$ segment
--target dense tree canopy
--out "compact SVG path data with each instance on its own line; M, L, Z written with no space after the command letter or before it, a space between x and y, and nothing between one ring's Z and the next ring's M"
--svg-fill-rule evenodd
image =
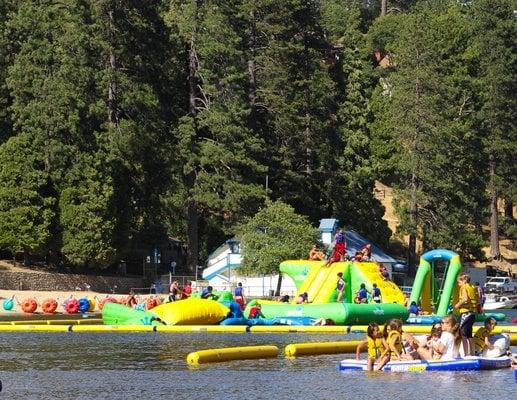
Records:
M427 249L445 246L473 259L483 259L483 225L491 223L492 257L499 257L498 231L516 232L512 210L516 199L515 57L514 42L516 27L515 0L423 0L378 2L361 0L175 0L171 1L67 0L0 0L0 249L80 266L107 267L124 258L136 244L158 246L177 236L185 245L189 269L203 263L208 253L246 222L264 227L273 222L277 233L293 224L303 225L299 243L282 242L286 247L255 258L246 256L245 265L263 273L273 271L280 257L304 256L301 246L313 241L312 227L322 218L333 217L384 246L395 236L408 238L409 259L414 259L417 240ZM397 232L390 232L373 189L377 180L394 187L399 225ZM250 249L269 236L250 229L241 232ZM498 218L497 201L504 199L505 219Z

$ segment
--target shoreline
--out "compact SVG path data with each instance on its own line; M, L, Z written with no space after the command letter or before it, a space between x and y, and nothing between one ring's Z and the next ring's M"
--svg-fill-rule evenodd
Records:
M23 290L12 290L0 289L0 320L6 320L6 317L17 319L27 319L31 318L38 319L57 319L62 316L69 318L73 316L79 317L86 314L87 318L94 314L100 315L100 311L98 307L98 302L108 297L114 297L119 301L127 298L128 294L120 294L104 293L89 291L45 291ZM64 302L72 298L79 299L84 297L97 302L93 311L85 314L72 314L66 313L64 306ZM53 299L58 302L58 306L55 312L51 314L43 313L41 307L42 302L47 299ZM26 313L22 311L21 304L23 301L31 298L37 301L38 307L34 313ZM4 300L14 297L14 304L12 310L5 310L3 306ZM160 294L156 295L151 295L146 294L136 296L142 299L146 299L152 296L161 296Z

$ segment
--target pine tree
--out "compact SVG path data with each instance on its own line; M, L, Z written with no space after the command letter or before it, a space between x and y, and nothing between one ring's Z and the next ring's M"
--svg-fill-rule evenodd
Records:
M422 2L411 14L390 17L392 23L395 19L398 30L385 48L390 52L394 65L393 71L384 80L384 88L377 91L378 119L374 126L378 137L388 138L393 144L386 147L393 150L391 162L394 177L398 187L398 210L402 221L401 229L410 236L408 258L414 263L416 239L420 236L426 247L445 246L461 251L464 256L480 256L480 249L483 244L479 230L482 208L484 200L483 191L473 191L472 187L484 187L478 173L478 164L483 161L479 154L479 137L471 133L472 124L473 92L465 66L468 66L468 21L457 4L445 1L440 3ZM379 23L390 22L388 17ZM450 44L446 48L442 43Z
M508 1L479 0L473 3L470 12L474 26L473 46L479 57L479 63L477 73L477 85L480 95L480 108L477 114L477 127L484 139L484 146L489 163L487 168L490 194L490 250L492 258L497 259L501 256L499 246L499 220L497 202L500 194L505 194L506 199L511 199L516 187L515 160L515 155L517 151L517 130L515 129L514 114L516 107L515 93L516 89L515 77L517 62L517 58L514 51L514 40L516 32L516 24L514 12L516 2Z
M187 83L185 115L181 117L179 125L176 130L178 162L181 167L182 203L186 212L186 233L188 249L188 266L193 269L198 263L203 226L209 230L214 223L219 224L221 228L231 226L242 216L255 211L264 197L256 178L264 172L252 155L261 151L261 141L247 127L249 111L245 86L247 82L246 67L242 54L241 41L235 30L232 8L222 1L173 1L167 18L173 34L173 41L184 44Z

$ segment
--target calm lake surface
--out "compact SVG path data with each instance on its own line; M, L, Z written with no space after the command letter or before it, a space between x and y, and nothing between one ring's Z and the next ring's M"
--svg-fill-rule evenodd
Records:
M514 399L517 392L516 377L511 369L479 372L388 373L338 372L338 361L354 355L334 355L285 359L281 356L277 359L241 361L204 365L197 368L189 367L185 361L188 353L202 349L246 345L271 344L279 346L281 353L286 344L314 341L354 340L363 338L363 334L335 335L282 334L211 334L205 333L175 334L142 333L138 334L94 333L0 333L0 376L3 386L0 399L171 399L175 398L203 400L236 399L298 399L302 400L319 399L449 399ZM517 316L517 310L507 310L509 317Z

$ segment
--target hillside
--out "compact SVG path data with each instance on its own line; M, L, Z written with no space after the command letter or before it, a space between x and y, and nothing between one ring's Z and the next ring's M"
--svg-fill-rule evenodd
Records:
M493 266L503 271L507 272L511 268L513 274L517 274L517 249L510 239L501 236L500 241L500 251L504 261L497 261L479 262L475 263L475 266L480 267L485 267L489 265ZM380 200L384 207L385 211L383 219L387 222L389 227L395 235L398 219L395 213L394 208L392 203L393 199L393 189L377 181L374 189L376 198ZM488 238L490 230L489 226L485 225L483 228L485 238ZM401 240L405 244L408 240L407 236L397 238L397 236L391 237L396 240ZM422 245L421 241L417 241L417 253L422 253ZM488 247L482 248L488 259L490 251L489 246ZM500 204L501 213L502 211L502 204Z

